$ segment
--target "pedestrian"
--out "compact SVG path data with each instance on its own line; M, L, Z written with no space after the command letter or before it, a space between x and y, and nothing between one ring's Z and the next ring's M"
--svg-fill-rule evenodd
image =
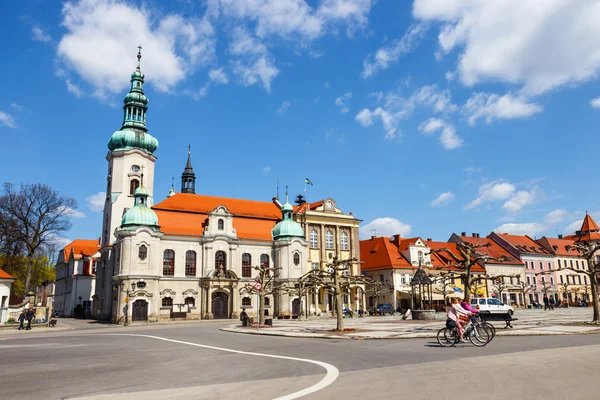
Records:
M19 323L19 327L18 330L20 330L24 329L24 322L26 318L26 314L24 310L22 310L18 318Z
M549 308L549 300L547 296L548 295L544 295L543 299L544 305L544 310L550 309Z
M550 310L554 310L555 303L554 296L550 296L549 298L549 302Z
M32 309L28 310L26 317L28 323L27 324L26 330L30 330L31 328L31 322L34 318L34 313Z
M243 327L247 327L248 320L248 316L245 310L245 308L243 308L241 313L240 316L240 320L242 321L242 325Z

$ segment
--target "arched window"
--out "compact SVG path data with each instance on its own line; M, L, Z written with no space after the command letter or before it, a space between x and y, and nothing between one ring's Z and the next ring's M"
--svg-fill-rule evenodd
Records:
M243 253L245 254L242 254L242 277L251 277L252 268L251 265L251 255L247 253Z
M327 232L326 230L326 249L334 249L333 233L332 232L328 230Z
M215 254L215 269L217 270L221 269L226 270L227 266L226 265L226 255L224 251L217 251Z
M265 297L264 302L266 304L263 304L267 307L271 306L270 305L270 299L269 297Z
M341 244L341 250L349 250L348 239L348 234L345 232L341 232L340 238Z
M318 248L318 234L316 230L312 229L310 232L310 247L313 248Z
M135 191L139 186L139 181L136 179L132 179L130 182L130 195L132 195L136 192Z
M185 304L189 306L190 307L195 307L195 298L191 297L187 297L186 299L185 297Z
M418 251L418 260L419 264L423 264L424 262L423 253L422 251Z
M242 306L246 307L250 307L251 305L251 298L249 297L246 297L242 298Z
M260 265L263 267L269 267L270 263L269 255L265 254L262 254L260 258Z
M144 282L137 282L136 285L137 288L140 289L144 289L146 287L146 283Z
M162 307L172 307L173 303L173 302L172 298L168 297L166 297L162 299Z
M223 219L219 219L218 222L218 230L224 230L224 223Z
M164 251L163 260L163 276L173 276L174 274L175 253L174 251L169 249Z
M190 250L186 252L185 272L186 276L195 276L196 274L196 252L192 250Z
M145 245L141 245L138 250L138 256L140 260L145 260L147 257L147 248Z
M293 262L295 266L299 266L300 262L300 254L298 253L294 253L293 258Z

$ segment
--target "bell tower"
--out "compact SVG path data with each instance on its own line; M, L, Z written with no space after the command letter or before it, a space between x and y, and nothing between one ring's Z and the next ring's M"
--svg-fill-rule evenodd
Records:
M195 181L196 179L194 171L192 167L191 160L191 144L188 148L188 156L186 165L181 177L181 193L186 193L195 194Z

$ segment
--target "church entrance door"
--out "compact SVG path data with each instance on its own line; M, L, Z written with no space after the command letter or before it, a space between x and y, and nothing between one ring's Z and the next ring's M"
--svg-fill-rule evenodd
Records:
M297 298L292 301L292 314L295 315L300 315L300 300L301 299Z
M212 294L212 311L214 319L228 319L229 317L228 309L229 297L228 295L222 292L216 292Z
M147 302L144 300L137 300L133 303L132 316L132 321L147 321L148 317L147 312Z

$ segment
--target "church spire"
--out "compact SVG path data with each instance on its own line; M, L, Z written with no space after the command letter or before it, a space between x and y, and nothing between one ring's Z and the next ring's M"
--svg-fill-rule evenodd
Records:
M191 144L188 147L188 156L186 165L181 177L182 181L181 190L182 193L188 193L195 194L195 181L196 177L192 167L191 158Z

